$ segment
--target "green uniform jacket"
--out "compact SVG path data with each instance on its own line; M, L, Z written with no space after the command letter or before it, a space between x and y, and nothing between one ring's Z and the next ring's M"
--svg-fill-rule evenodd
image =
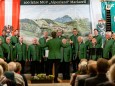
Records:
M109 52L111 52L112 46L114 41L111 39L107 40L105 40L105 43L103 49L103 57L105 58L109 58Z
M85 42L86 48L87 49L89 49L91 44L92 44L90 40L88 40Z
M91 59L93 59L93 60L97 60L98 58L101 58L102 56L98 55L97 53L99 53L97 50L97 48L100 48L100 45L96 44L94 47L93 46L91 42L91 45L89 46L90 48L94 48L95 49L95 51L93 51L92 50L89 52L90 55L89 55ZM95 52L95 55L91 55L92 52ZM101 52L100 53L101 53Z
M100 35L96 35L98 36L94 36L95 39L96 37L97 43L100 49L102 46L102 36Z
M86 45L82 42L83 43L79 44L78 45L76 53L79 55L76 55L80 58L78 59L82 59L86 58ZM79 48L79 49L78 50L78 48Z
M114 56L115 54L115 39L114 42L112 46L112 56Z
M33 45L29 45L28 50L28 59L34 61L40 61L41 60L41 56L40 53L41 55L40 46L38 45L31 44Z
M2 43L6 43L6 37L8 36L0 36L1 40L2 38Z
M15 44L19 42L18 39L18 37L14 36L12 36L11 39L11 43L14 47L15 45Z
M0 47L0 58L3 58L4 57L3 52L3 48L1 44Z
M26 44L22 43L22 45L19 43L18 42L15 46L16 54L16 59L15 57L16 61L26 61L27 55L27 48Z
M48 47L49 52L48 59L61 59L61 47L68 47L69 45L70 44L66 44L64 45L59 38L55 38L53 39L52 39L47 42L45 47Z
M13 47L11 43L10 44L4 43L3 46L3 51L4 55L6 53L8 53L8 57L5 58L9 58L7 59L13 61L14 59L12 55Z
M18 41L18 37L16 36L12 36L11 39L11 43L13 46L13 57L16 57L16 52L15 47L16 43L20 42Z
M46 39L43 37L39 39L40 46L41 45L45 45L46 43ZM45 54L45 50L49 49L47 47L45 48L42 47L41 50L41 59Z
M76 52L78 48L78 42L77 37L78 39L79 34L75 36L73 34L70 38L72 42L73 40L73 44L71 46L72 50L72 54L75 54L77 57L77 53Z
M62 57L61 58L61 62L64 62L62 61L66 62L70 62L71 60L72 55L71 50L71 46L66 47L68 48L63 48L63 52L61 52Z

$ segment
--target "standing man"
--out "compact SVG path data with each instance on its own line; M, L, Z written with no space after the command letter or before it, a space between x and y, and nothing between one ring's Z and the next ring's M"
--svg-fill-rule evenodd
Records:
M86 57L86 46L83 42L83 37L79 36L78 37L78 42L77 55L77 61L78 65L81 59L85 59Z
M62 36L62 32L63 34L62 30L58 29L60 30L57 30L57 37L62 40L63 39L66 37Z
M46 73L46 70L48 70L47 67L47 57L45 57L45 50L48 50L47 46L46 48L41 48L41 69L42 67L41 71L42 73ZM49 39L48 36L48 32L46 31L44 32L43 33L43 37L39 39L40 46L41 45L45 45L47 40Z
M27 56L27 48L26 44L23 43L23 37L19 37L19 43L16 43L15 47L16 53L16 59L15 57L16 61L17 61L21 64L22 68L21 73L24 74L24 69L25 71L24 67L25 69L25 64Z
M113 39L111 39L111 32L106 32L105 36L106 38L105 43L104 41L103 52L103 57L107 59L110 59L112 55L111 52L112 47L113 43Z
M53 63L55 67L55 75L54 82L58 82L58 79L57 81L59 70L58 72L59 69L61 57L61 47L65 47L69 46L66 44L66 40L61 41L60 39L56 37L56 32L53 32L51 33L52 39L50 39L46 44L46 48L47 46L49 50L48 59L48 67L49 69L46 74L48 75L52 74Z
M115 33L113 33L112 37L114 41L112 47L112 56L114 56L115 54Z
M86 58L89 59L90 59L89 56L89 52L90 54L89 50L90 46L92 43L93 36L90 32L90 34L88 34L88 39L85 43L86 47Z
M6 63L7 62L13 61L14 58L12 56L13 47L11 43L10 42L10 37L7 37L6 39L6 43L3 44L3 51Z
M7 35L6 37L6 31L4 30L2 30L2 36L0 36L0 37L2 41L2 43L6 43L6 39Z
M15 45L15 44L19 42L19 30L17 28L14 32L14 36L11 37L11 43L14 47Z
M100 49L102 46L102 37L103 36L99 35L99 33L97 29L94 29L94 36L95 34L94 38L96 38L97 42L97 43Z
M89 58L93 60L97 60L98 58L102 58L102 52L103 52L101 47L100 49L100 47L97 43L97 42L96 38L93 38L92 41L91 45L90 43L89 54Z
M78 40L77 39L79 35L78 31L75 27L73 30L73 34L70 38L71 40L70 44L71 42L72 54L72 60L73 72L76 72L76 68L78 67L76 67L77 57L77 53L76 53L78 46ZM78 63L77 62L77 64L78 64Z
M4 57L3 52L2 41L1 37L0 40L0 58L3 58Z
M39 54L41 54L40 50L40 46L39 46L36 38L33 38L32 43L33 44L29 45L28 50L28 59L31 63L30 64L30 71L32 76L35 76L33 75L41 73L41 64L40 66L41 59L41 55Z
M11 37L11 43L13 46L13 58L17 57L16 56L15 46L17 42L18 44L19 40L19 30L17 28L14 32L14 36Z
M61 57L62 55L61 60L61 65L60 65L62 69L63 79L64 80L70 80L70 63L72 55L71 51L71 47L70 44L67 48L63 48L63 52L60 53L62 54ZM69 38L66 38L68 45L70 41ZM64 40L66 39L62 39L62 41ZM64 68L65 68L65 69L64 70Z

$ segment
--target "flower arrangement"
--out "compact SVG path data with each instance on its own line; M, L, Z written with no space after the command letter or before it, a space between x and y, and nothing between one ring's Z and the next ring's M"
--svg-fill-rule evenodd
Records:
M46 74L39 74L35 76L34 75L33 79L40 80L53 80L55 78L53 77L55 76L51 75L46 76Z

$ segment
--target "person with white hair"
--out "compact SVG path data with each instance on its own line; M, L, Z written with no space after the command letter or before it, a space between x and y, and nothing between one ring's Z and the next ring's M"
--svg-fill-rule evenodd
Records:
M41 63L40 65L41 61L41 57L40 53L41 55L41 50L40 45L37 44L37 42L38 42L36 38L33 38L32 43L33 44L29 45L28 50L28 59L30 62L30 72L33 77L36 73L37 74L41 73Z
M14 78L16 82L17 85L21 86L25 86L25 83L23 77L19 74L15 72L16 68L16 63L15 62L11 62L9 63L8 64L8 71L15 73L14 74Z
M4 75L4 71L1 65L0 66L0 86L15 86L15 82L14 84L13 81L9 79L7 79Z
M77 63L78 65L81 59L85 59L86 57L86 46L83 42L83 37L82 36L78 36L78 40L77 38L78 42L78 46L76 50L77 56Z
M9 62L13 60L13 55L12 57L13 51L13 47L10 41L10 37L7 37L6 39L6 43L3 44L3 50L5 51L3 51L6 63L7 62Z
M105 37L106 39L104 43L103 50L103 58L110 59L112 55L111 54L111 49L114 41L113 40L112 38L111 40L111 32L106 32Z
M19 39L19 43L16 43L15 47L16 55L16 56L15 60L17 61L21 64L22 68L21 73L24 74L25 66L25 62L27 58L27 47L25 43L23 43L23 37L20 36Z

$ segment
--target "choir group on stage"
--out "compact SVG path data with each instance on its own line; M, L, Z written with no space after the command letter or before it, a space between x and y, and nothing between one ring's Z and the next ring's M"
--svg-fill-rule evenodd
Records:
M62 37L62 32L63 31L59 30L56 32L51 32L51 38L46 30L43 34L43 37L40 38L39 41L35 38L32 39L32 44L28 46L24 43L23 42L23 37L21 36L19 36L19 31L17 30L15 30L14 34L15 35L10 37L6 36L6 32L4 29L2 32L2 36L0 36L0 58L3 58L6 62L15 61L20 62L22 66L22 71L20 72L24 73L25 69L25 65L26 61L29 61L30 63L30 72L32 76L39 73L46 73L46 75L48 75L52 74L53 63L55 67L55 76L54 81L57 82L58 73L60 72L63 74L63 78L66 79L70 79L70 63L72 64L73 72L76 72L78 67L77 66L81 59L91 59L96 60L99 58L103 58L110 59L111 56L115 55L115 34L110 32L106 32L104 42L102 42L102 36L100 35L99 34L97 29L94 29L94 37L91 33L89 34L88 35L88 40L84 42L83 39L83 35L82 37L76 28L75 27L72 31L73 35L69 37L63 36ZM46 50L49 50L48 57L46 57Z

